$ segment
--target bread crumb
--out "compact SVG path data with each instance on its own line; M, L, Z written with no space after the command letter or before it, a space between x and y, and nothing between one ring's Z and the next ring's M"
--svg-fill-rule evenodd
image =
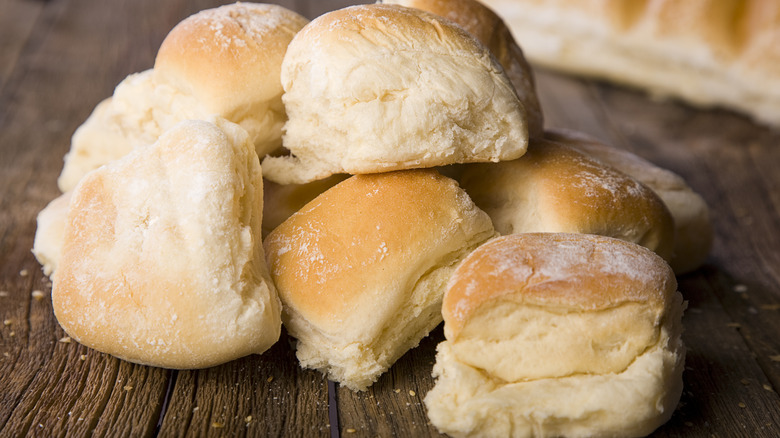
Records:
M780 355L771 355L773 356L769 356L769 359L774 362L780 362Z
M748 379L744 378L740 380L740 384L741 383L744 385L749 385L750 383Z
M396 393L400 393L400 389L394 389L395 394Z
M83 355L80 355L79 359L82 361L86 360L87 356L86 354L81 354Z
M29 275L29 273L27 269L22 269L19 273L20 276L25 277Z
M37 301L41 301L44 297L45 296L44 292L43 292L39 290L33 290L31 294L33 298Z
M737 284L733 286L733 291L737 293L743 293L747 291L748 289L746 285L742 284Z
M245 421L246 423L250 423L252 420L252 416L250 415L245 417Z
M772 389L771 385L767 384L763 384L763 387L765 390L772 391Z
M211 424L212 428L222 428L224 427L224 423L216 422L214 422Z
M347 433L355 433L356 431L355 429L349 428L344 431Z
M15 335L15 331L11 331L9 334L10 337L14 337Z
M739 405L738 406L741 408L746 408L746 404L742 402L741 402L737 404Z
M8 326L12 325L13 321L10 319L5 319L3 322L4 326Z
M414 396L416 395L415 391L411 390L409 390L409 394L410 396Z
M267 378L267 382L269 383L273 380L273 376L271 376Z
M126 391L129 391L133 389L133 386L129 385L126 385L122 388Z
M0 297L8 297L9 295L10 294L6 291L0 291Z
M67 336L62 338L57 342L63 343L67 343L65 344L71 343L72 338Z

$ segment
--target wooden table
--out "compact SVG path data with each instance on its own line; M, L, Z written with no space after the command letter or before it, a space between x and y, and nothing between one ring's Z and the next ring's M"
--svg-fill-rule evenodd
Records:
M422 400L433 384L430 374L436 344L443 338L441 327L403 358L367 392L356 393L330 385L318 372L300 369L286 336L267 353L206 370L176 371L134 365L61 339L66 336L53 317L50 295L51 286L31 253L37 213L58 194L56 183L72 132L125 75L150 68L161 40L174 25L188 15L218 3L210 0L119 0L108 2L80 0L0 0L0 321L0 436L83 436L184 436L434 436L438 433L427 421ZM684 395L673 419L654 436L780 437L780 215L780 128L773 131L727 111L700 111L675 102L656 102L635 91L539 71L538 84L548 126L578 129L617 146L626 148L682 175L710 203L716 238L709 262L700 270L679 278L679 288L689 302L684 339L688 346ZM291 0L278 2L310 18L356 1Z

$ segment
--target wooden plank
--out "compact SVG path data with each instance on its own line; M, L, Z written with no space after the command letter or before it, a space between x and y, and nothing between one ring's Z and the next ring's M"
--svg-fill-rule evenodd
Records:
M34 2L19 0L4 0L0 5L0 89L1 91L8 77L15 67L18 59L35 25L36 20L43 6L42 2Z
M355 392L345 387L338 387L339 429L342 436L378 436L385 437L400 436L431 437L442 436L428 421L423 401L424 397L433 386L431 373L435 358L436 345L444 339L443 331L441 325L422 341L419 346L411 350L400 359L367 390L363 392Z
M283 335L279 343L263 354L244 358L221 366L203 370L179 371L160 432L161 436L181 436L188 434L207 436L328 436L330 431L328 418L327 381L318 372L301 370L287 336Z

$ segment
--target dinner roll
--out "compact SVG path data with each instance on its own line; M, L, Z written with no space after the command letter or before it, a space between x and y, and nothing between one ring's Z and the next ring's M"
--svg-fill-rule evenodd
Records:
M548 132L548 139L568 145L588 154L643 183L657 193L666 205L674 219L675 229L675 242L673 254L669 262L677 275L695 270L705 262L711 248L714 234L709 215L709 209L705 200L689 186L681 176L662 168L628 151L606 145L580 132L559 129Z
M286 118L281 99L283 91L280 79L281 64L288 45L296 33L309 22L306 18L281 6L270 4L240 2L217 8L204 10L182 21L169 33L161 45L155 61L154 69L161 82L169 83L186 94L194 96L208 111L239 124L247 130L261 157L281 146L281 131Z
M680 337L682 330L681 318L685 306L671 268L656 254L636 244L604 236L560 233L532 233L499 237L481 246L465 259L452 276L443 303L445 341L438 345L434 368L435 386L424 399L430 421L441 431L452 436L525 437L646 436L671 417L681 395L685 350Z
M507 75L514 87L526 111L529 136L534 137L540 137L544 134L542 110L537 96L533 73L530 66L526 60L520 47L515 41L509 29L502 19L492 10L476 0L381 0L386 4L397 4L427 11L448 19L456 23L473 35L493 53L504 68Z
M482 162L517 158L524 153L528 141L525 110L502 68L488 50L471 35L450 21L420 10L394 5L371 4L351 7L324 14L311 22L291 41L282 65L283 100L288 116L283 140L292 155L266 157L262 164L267 178L278 183L302 183L324 178L335 173L374 173L402 169L430 167L458 162Z
M262 201L262 178L259 160L245 130L232 123L217 119L214 124L203 121L187 121L177 125L149 147L137 148L129 154L90 173L74 188L65 226L60 261L53 277L52 301L56 318L69 336L87 346L135 363L170 368L201 368L219 364L250 354L263 352L278 340L281 328L280 303L267 272L260 236Z
M674 246L674 224L670 213L662 201L650 188L621 172L571 147L545 140L533 139L525 156L516 160L497 163L475 164L463 166L460 183L477 205L490 216L497 231L502 234L537 232L561 232L595 234L619 238L642 245L656 252L668 261L671 257Z
M118 85L111 97L100 103L74 134L58 184L63 192L71 189L89 171L125 155L136 146L151 144L164 132L180 121L192 119L206 120L215 115L239 124L249 133L259 155L263 156L281 146L281 130L286 118L281 99L280 67L287 45L295 33L308 22L305 18L280 6L267 4L237 3L201 11L182 21L167 35L158 52L153 69L130 75Z
M283 304L283 322L288 332L297 339L297 356L302 367L319 369L332 379L353 390L364 390L399 358L441 322L441 302L447 280L457 264L465 255L495 234L489 217L477 208L456 182L431 170L408 170L387 173L353 176L324 192L270 233L264 243L271 274Z
M63 236L71 196L71 192L66 192L53 200L37 215L37 225L32 252L42 267L45 275L50 275L55 271L60 258L60 254L62 246Z

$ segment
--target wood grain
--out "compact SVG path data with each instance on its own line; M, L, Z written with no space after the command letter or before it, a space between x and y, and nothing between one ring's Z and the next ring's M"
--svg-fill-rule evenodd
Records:
M364 393L337 387L333 409L339 424L330 424L327 382L319 372L299 368L290 339L285 335L270 351L206 370L174 371L136 365L93 351L67 338L54 317L50 300L51 286L31 253L37 212L58 194L56 182L72 132L126 75L152 67L158 46L172 26L196 11L228 2L205 0L119 0L105 3L85 0L0 0L0 321L0 436L438 436L436 429L428 423L423 398L435 384L430 375L437 343L444 338L440 327L408 353ZM659 437L780 436L780 291L780 130L771 129L724 110L701 110L673 101L655 101L637 91L538 70L538 87L548 126L580 130L646 158L683 176L709 203L717 239L706 267L677 279L690 306L684 318L687 354L684 395L673 419L653 435ZM274 1L311 19L329 10L363 2L344 0Z

